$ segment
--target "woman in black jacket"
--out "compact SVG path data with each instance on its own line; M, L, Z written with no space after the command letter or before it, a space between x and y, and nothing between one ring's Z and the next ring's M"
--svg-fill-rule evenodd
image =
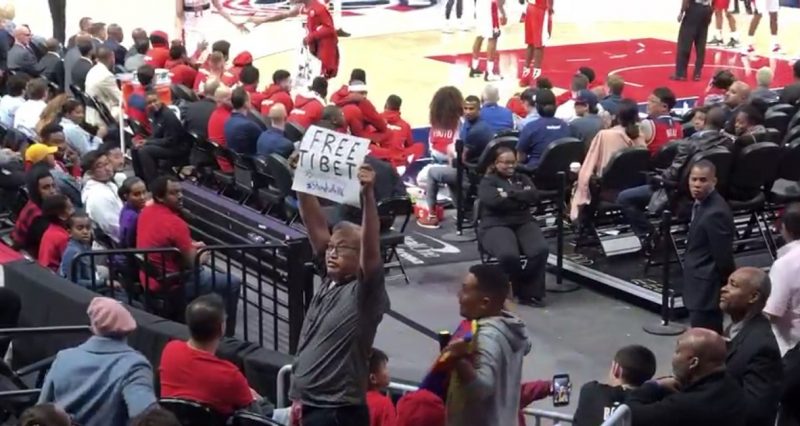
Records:
M541 231L531 215L530 207L538 201L537 192L531 180L525 175L514 172L517 162L516 153L512 150L504 147L498 149L495 154L495 161L481 181L478 192L481 214L479 225L479 238L484 249L497 258L501 266L511 278L513 291L520 303L535 306L542 306L545 293L545 270L548 254L548 246ZM528 258L523 269L520 254Z

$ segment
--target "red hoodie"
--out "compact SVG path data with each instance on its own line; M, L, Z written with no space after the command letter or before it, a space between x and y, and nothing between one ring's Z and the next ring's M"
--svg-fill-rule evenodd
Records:
M164 42L154 43L146 55L146 63L156 68L164 68L165 64L170 58L169 52L168 35L162 31L155 31L150 35L162 38Z
M350 92L349 89L349 85L345 84L338 90L331 95L330 99L332 103L337 104L342 101L348 96Z
M315 92L309 91L303 94L298 94L295 99L294 106L289 115L287 121L301 126L306 129L321 119L324 106L324 100Z
M357 136L368 138L373 142L382 145L391 137L390 132L385 121L377 111L373 104L367 99L354 100L349 94L344 98L337 96L338 101L333 101L333 103L342 108L346 121L351 129L351 133ZM359 110L360 114L355 113L351 107L349 113L344 110L346 105L355 105ZM354 123L357 118L362 123ZM341 90L335 94L340 95Z
M374 156L389 162L395 167L406 166L408 162L408 157L413 156L415 160L423 155L425 148L424 144L419 144L414 142L410 125L401 117L401 113L398 111L385 110L381 115L386 121L390 136L386 142L379 148L371 147L371 151Z
M209 79L218 77L209 71L201 68L197 73L193 86L193 90L196 92L202 92L205 82ZM226 70L219 79L223 82L227 79L230 79L231 74Z
M252 55L247 51L243 51L236 56L233 61L233 66L223 75L222 80L223 83L228 86L232 86L238 83L240 78L240 73L245 66L252 65L253 61Z
M551 381L545 380L537 380L539 381L534 381L523 383L521 387L520 400L520 410L518 416L519 422L519 426L526 426L525 416L523 412L523 409L533 402L545 398L551 394L552 385Z
M277 84L271 84L263 93L264 99L259 107L262 115L267 115L272 106L277 103L281 103L285 106L287 113L290 113L294 107L290 93Z
M250 85L246 85L242 86L245 90L250 95L251 101L251 105L257 110L259 110L261 105L265 98L265 93L257 91L257 84L252 84Z

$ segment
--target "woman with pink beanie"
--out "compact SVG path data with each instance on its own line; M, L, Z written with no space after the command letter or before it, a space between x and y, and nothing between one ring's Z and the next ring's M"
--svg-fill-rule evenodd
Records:
M127 344L126 337L136 329L136 321L126 307L113 299L105 297L94 297L87 310L93 335L79 346L59 351L46 377L38 403L54 403L63 408L79 424L86 426L99 426L127 424L129 419L144 411L156 401L153 385L153 375L151 365L145 357Z

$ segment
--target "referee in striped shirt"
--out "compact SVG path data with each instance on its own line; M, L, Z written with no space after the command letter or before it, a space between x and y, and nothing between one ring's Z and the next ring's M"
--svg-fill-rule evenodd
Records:
M676 71L670 78L677 81L685 81L687 77L687 70L692 47L694 45L696 56L696 62L693 77L694 81L700 81L705 57L705 51L708 33L708 29L712 19L712 9L710 0L682 0L682 6L677 20L681 23L678 37L676 57Z

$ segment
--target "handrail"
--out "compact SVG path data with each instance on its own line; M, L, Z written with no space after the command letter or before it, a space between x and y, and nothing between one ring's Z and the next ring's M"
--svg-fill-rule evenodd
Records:
M0 399L6 398L10 398L24 396L38 396L41 392L41 388L36 388L34 389L15 390L7 391L0 391Z
M287 375L291 373L292 369L292 364L287 364L280 368L277 374L276 393L276 408L284 408L289 405L286 397L287 393L285 387L285 383L287 383ZM537 417L535 425L540 425L540 418L545 418L560 421L564 421L572 423L574 419L572 415L557 412L531 408L526 408L522 412L527 415L531 415ZM390 382L388 389L396 390L405 393L416 391L418 387L413 385L395 382ZM627 424L621 424L613 426L624 426Z
M47 334L74 333L91 332L91 328L87 325L76 325L72 326L58 326L36 327L29 327L7 328L0 329L0 336L15 336L24 335Z

